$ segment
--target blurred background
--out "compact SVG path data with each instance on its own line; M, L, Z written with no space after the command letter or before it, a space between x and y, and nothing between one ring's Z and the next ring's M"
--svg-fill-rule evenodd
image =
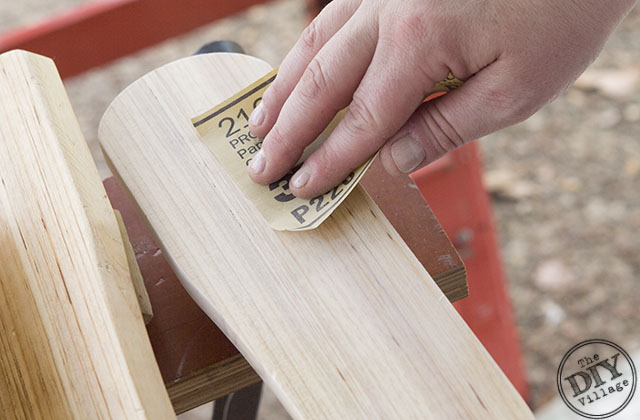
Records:
M482 139L480 143L484 158L486 187L491 197L509 291L517 323L530 390L530 405L536 410L553 401L558 394L555 382L556 369L564 353L579 341L591 338L606 338L620 345L640 361L640 171L640 9L637 5L611 38L601 56L570 89L527 121ZM170 61L193 54L201 45L212 40L229 39L240 43L248 54L261 58L274 66L279 64L304 27L308 17L305 0L277 0L203 27L105 66L65 80L65 84L79 121L103 176L108 174L96 140L98 122L109 103L126 86L144 74ZM22 0L0 2L0 33L38 22L52 15L82 4L83 0ZM262 419L287 419L286 415L267 391L260 414ZM561 418L556 414L540 414L546 418Z

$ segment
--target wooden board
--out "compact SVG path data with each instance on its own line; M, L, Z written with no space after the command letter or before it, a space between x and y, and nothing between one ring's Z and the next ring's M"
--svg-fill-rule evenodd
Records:
M437 285L452 303L468 297L467 273L462 260L418 188L409 175L400 173L395 175L388 174L378 158L372 164L360 183L419 261L427 270Z
M121 237L115 217L55 67L50 59L21 51L14 51L0 55L0 208L0 412L3 419L162 419L175 418L149 343L131 281Z
M230 54L194 56L171 63L143 77L120 94L104 115L98 135L113 168L124 181L158 238L165 255L192 297L229 337L265 381L269 384L295 419L416 419L533 418L529 409L388 221L360 187L318 229L304 232L279 232L271 230L202 142L189 119L220 102L270 70L267 64L251 57Z
M136 259L136 255L130 240L122 215L119 210L114 209L114 211L122 239L130 275L136 296L145 325L149 323L153 317L153 313L151 303L147 292L142 274Z
M121 213L134 253L132 260L139 265L155 316L147 326L149 337L173 406L178 414L185 411L234 392L259 381L259 377L224 335L188 295L171 269L148 229L139 216L134 204L118 182L112 177L102 181L113 207ZM418 190L411 187L409 176L390 177L374 162L362 182L385 215L398 231L412 251L450 301L461 295L460 289L465 290L464 267L451 243ZM459 284L463 287L450 287Z

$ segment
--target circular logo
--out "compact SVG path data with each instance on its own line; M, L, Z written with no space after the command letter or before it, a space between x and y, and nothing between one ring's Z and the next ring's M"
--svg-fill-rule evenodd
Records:
M557 384L559 392L563 400L572 411L586 418L595 419L602 419L610 417L622 411L630 402L635 392L637 381L636 369L631 358L621 347L614 343L603 339L592 339L580 343L571 348L562 359L557 374Z

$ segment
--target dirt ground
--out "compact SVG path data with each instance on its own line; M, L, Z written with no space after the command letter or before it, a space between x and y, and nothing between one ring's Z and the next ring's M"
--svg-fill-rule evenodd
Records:
M610 40L600 58L568 91L527 121L481 140L485 161L487 186L492 196L503 256L532 392L530 402L535 409L556 396L555 373L562 355L576 343L586 338L608 338L632 353L640 348L640 294L638 290L640 271L640 33L640 7L636 7ZM161 45L66 81L66 86L82 127L103 173L107 174L98 153L95 136L99 119L108 104L121 89L145 73L167 62L193 53L201 44L218 39L232 39L242 44L249 53L277 66L297 38L305 23L304 1L300 0L279 0L266 6L257 7L233 18L223 20ZM22 0L0 3L0 33L84 2L80 0ZM271 399L274 408L262 413L263 419L280 419L284 416Z
M502 251L531 386L531 402L535 408L557 395L553 379L564 352L580 341L591 338L608 338L629 351L636 351L640 345L640 234L640 37L640 9L637 5L611 39L599 59L568 91L527 121L482 140L487 179L492 194Z

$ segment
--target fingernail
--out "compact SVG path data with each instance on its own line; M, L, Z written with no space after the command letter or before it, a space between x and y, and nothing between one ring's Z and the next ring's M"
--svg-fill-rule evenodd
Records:
M261 150L252 161L250 165L249 170L254 174L259 174L264 170L266 162L266 160L264 156L264 152Z
M295 188L302 188L306 185L310 178L310 174L308 170L304 169L298 171L293 177L291 181L292 186Z
M251 114L249 119L249 123L253 126L260 126L262 123L264 119L264 111L262 102L261 101Z
M409 132L391 146L391 155L398 169L404 173L409 173L418 167L425 160L425 153L423 148L418 141L417 142Z

